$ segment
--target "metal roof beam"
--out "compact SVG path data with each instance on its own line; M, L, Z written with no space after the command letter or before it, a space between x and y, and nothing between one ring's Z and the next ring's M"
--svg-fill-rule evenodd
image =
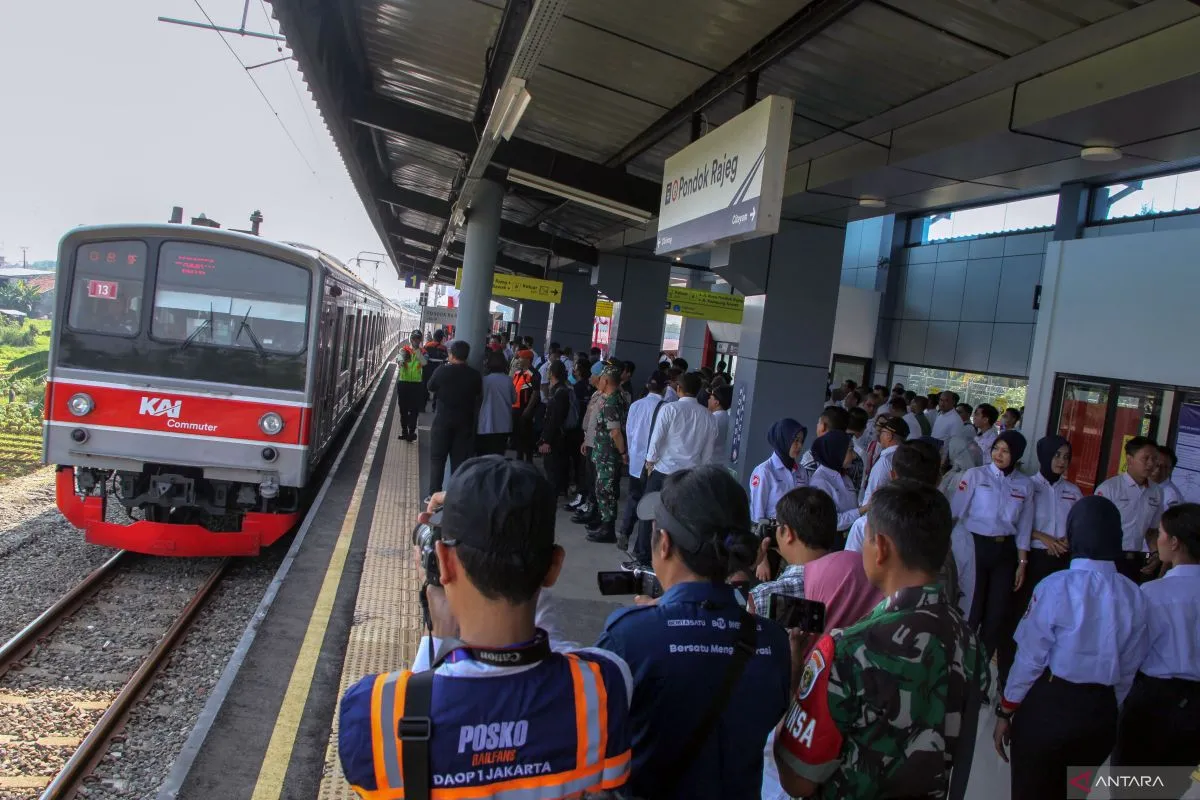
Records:
M687 123L692 114L699 112L754 73L767 67L842 18L864 0L813 0L811 2L674 107L665 113L606 162L606 166L613 167L625 164L656 144L681 125Z
M558 257L590 265L598 264L598 251L593 247L584 243L560 237L537 228L502 219L500 226L500 239L520 246L547 251ZM447 201L405 188L393 186L380 186L376 194L378 201L397 206L445 220L450 212L450 205Z
M492 158L493 163L534 175L656 214L659 208L660 184L628 174L623 168L609 167L538 144L515 137L499 144ZM477 138L471 122L371 93L361 96L350 105L349 117L361 125L421 140L466 154L475 152Z
M441 235L397 224L389 227L389 236L399 239L427 245L433 247L435 251L428 251L405 243L397 247L397 251L418 258L428 258L430 262L441 244ZM499 253L495 259L495 265L515 273L541 278L545 276L546 267ZM462 262L465 247L462 242L451 242L448 247L447 257Z

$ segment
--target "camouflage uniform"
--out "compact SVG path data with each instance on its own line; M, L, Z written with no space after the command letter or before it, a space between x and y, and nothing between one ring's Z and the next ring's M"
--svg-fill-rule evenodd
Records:
M621 459L609 431L623 429L627 411L621 391L615 391L603 400L595 419L593 446L591 456L596 472L596 496L601 522L606 524L615 523L618 507Z
M782 761L795 773L820 785L813 797L869 799L887 797L946 798L952 758L967 700L968 675L974 675L985 694L991 679L978 640L939 584L904 589L885 599L865 618L849 628L821 637L809 658L776 748Z

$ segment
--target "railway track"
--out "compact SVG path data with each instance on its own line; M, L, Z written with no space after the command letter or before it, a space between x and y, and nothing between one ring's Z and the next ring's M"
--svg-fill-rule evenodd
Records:
M9 746L11 757L0 756L0 800L39 797L44 800L73 797L87 776L105 754L135 704L143 696L225 574L232 560L222 559L168 625L116 692L72 686L68 692L61 687L69 681L54 679L52 670L32 668L40 676L29 681L45 691L10 691L4 686L23 673L17 668L43 640L68 653L85 649L70 642L66 623L138 558L120 550L0 647L0 746L0 754ZM114 675L105 673L104 682L113 683ZM113 652L129 652L129 648L114 647ZM21 748L37 754L22 757ZM7 733L6 726L19 732Z

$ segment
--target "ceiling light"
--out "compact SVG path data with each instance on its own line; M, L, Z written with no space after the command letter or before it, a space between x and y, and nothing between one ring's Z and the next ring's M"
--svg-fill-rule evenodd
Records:
M863 208L867 208L876 209L885 208L887 204L884 199L868 196L861 196L858 201L858 205Z
M1119 148L1108 146L1089 146L1081 149L1080 156L1084 161L1103 162L1110 162L1118 160L1122 158L1122 154Z
M680 256L676 256L674 260L677 262L677 263L682 261L682 259Z
M461 228L465 223L465 215L461 208L456 208L452 214L451 223L454 228Z
M508 178L511 182L532 188L618 216L641 223L649 222L654 216L641 209L528 173L517 170L509 169Z

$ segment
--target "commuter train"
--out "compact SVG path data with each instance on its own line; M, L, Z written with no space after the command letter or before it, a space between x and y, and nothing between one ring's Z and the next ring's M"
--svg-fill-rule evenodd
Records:
M387 364L402 336L400 310L326 254L302 245L283 244L227 230L171 224L134 224L76 228L60 242L57 307L46 392L43 456L55 466L58 508L89 542L149 554L181 556L254 555L289 531L303 514L316 467Z

